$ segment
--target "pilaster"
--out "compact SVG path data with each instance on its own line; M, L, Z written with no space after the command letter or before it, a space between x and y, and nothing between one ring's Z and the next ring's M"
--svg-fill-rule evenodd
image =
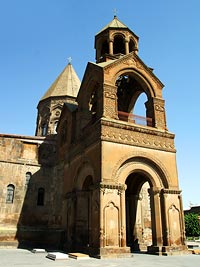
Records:
M111 118L116 119L118 118L117 111L117 103L116 88L115 86L111 86L111 85L104 84L103 89L103 117Z
M125 212L126 214L125 207L125 195L126 185L119 184L115 184L99 183L100 197L100 254L100 258L104 257L116 255L120 255L130 253L130 248L126 247L126 219Z
M164 103L166 102L162 99L157 98L153 98L154 117L155 123L155 127L159 129L164 129L164 130L168 129L166 127L166 117Z

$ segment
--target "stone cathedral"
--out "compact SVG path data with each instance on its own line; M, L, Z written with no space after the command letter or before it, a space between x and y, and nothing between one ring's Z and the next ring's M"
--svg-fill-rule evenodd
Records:
M174 144L175 135L167 130L165 102L162 96L163 83L155 76L152 68L147 67L138 55L138 36L115 16L113 20L95 35L96 63L88 63L81 83L71 63L70 62L40 100L37 107L38 111L35 136L26 136L0 133L0 246L5 246L59 248L71 252L84 252L99 258L129 256L131 252L141 250L160 255L182 254L186 250L182 198L178 182L176 159L176 150ZM135 108L141 95L147 97L144 104L145 116L135 113Z

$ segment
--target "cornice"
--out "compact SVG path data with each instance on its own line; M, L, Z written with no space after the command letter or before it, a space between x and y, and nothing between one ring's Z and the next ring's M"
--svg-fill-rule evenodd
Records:
M117 143L130 145L154 149L161 150L165 151L176 152L174 145L174 134L169 133L160 131L149 127L144 127L122 123L121 121L119 122L109 121L105 119L101 119L101 123L102 127L101 132L101 141L107 141Z

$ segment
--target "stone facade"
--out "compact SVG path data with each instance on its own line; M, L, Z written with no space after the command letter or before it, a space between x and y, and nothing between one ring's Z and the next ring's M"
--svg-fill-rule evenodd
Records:
M51 243L55 242L59 243L57 231L61 237L62 210L56 208L62 205L62 196L57 194L56 189L62 191L62 183L56 173L56 170L53 165L56 157L56 144L54 138L31 137L12 135L6 135L0 134L0 146L1 150L0 157L0 172L1 182L0 191L1 189L0 200L1 204L0 211L0 237L1 245L10 245L14 244L20 246L31 243L40 245L44 242L42 236ZM13 189L8 199L9 194L8 189Z
M167 128L164 99L162 97L163 84L143 62L138 56L138 37L115 17L109 24L97 34L95 39L96 57L97 63L88 63L77 97L66 98L65 94L58 97L52 94L52 89L47 92L48 97L39 101L36 137L29 137L5 135L0 135L1 154L0 158L1 195L1 229L0 237L2 242L16 240L21 244L27 243L45 245L56 245L70 251L83 251L100 258L107 257L129 256L131 251L146 249L149 253L164 254L183 253L186 249L182 202L178 181L176 161L176 152L174 144L174 134L170 133ZM146 110L146 117L135 116L134 111L135 104L142 93L146 94L147 100L144 105ZM53 132L54 126L48 125L49 130L42 131L41 121L46 118L48 122L57 121L57 133Z

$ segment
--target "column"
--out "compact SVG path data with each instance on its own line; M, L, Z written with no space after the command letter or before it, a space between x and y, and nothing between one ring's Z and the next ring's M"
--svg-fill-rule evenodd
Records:
M126 211L125 209L126 205L125 200L125 196L126 184L124 188L125 189L119 190L120 197L120 201L121 215L121 247L126 247Z
M185 232L184 217L183 205L182 200L182 196L180 195L178 196L180 205L181 217L180 221L181 221L180 223L181 227L181 233L182 245L185 245L185 239L186 241Z
M100 202L99 206L100 218L100 237L99 235L100 241L100 248L105 247L105 238L104 229L103 214L102 199L103 199L104 189L102 188L100 188Z
M169 223L167 219L168 218L167 209L167 195L166 190L162 190L162 200L163 216L164 214L163 219L163 244L164 246L168 246L170 245L169 228Z
M163 242L162 233L162 226L161 215L160 196L160 190L158 189L149 189L151 207L152 223L152 238L153 246L162 246Z
M111 38L109 41L109 54L112 55L113 55L113 40Z
M125 40L125 53L126 55L129 54L129 42L126 38Z

